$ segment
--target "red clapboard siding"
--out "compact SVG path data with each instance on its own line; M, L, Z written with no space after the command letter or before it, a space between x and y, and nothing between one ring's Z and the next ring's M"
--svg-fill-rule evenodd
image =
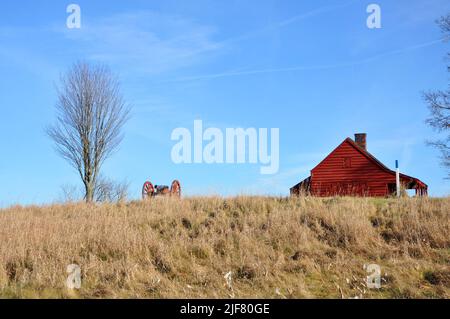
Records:
M367 156L350 140L348 138L318 165L312 170L311 193L316 196L349 195L372 196L384 196L388 195L387 183L395 183L395 176L381 168L377 163Z

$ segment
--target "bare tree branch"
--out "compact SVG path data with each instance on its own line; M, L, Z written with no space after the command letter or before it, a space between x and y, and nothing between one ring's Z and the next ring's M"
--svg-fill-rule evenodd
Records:
M110 179L105 178L101 176L97 178L97 183L95 189L95 200L101 202L122 202L127 199L128 195L129 184L126 182L115 182Z
M425 121L428 124L438 132L447 135L446 137L439 140L429 141L428 144L438 149L441 153L441 158L443 166L448 169L448 178L450 178L450 103L450 85L446 91L440 90L424 93L423 96L424 100L427 104L430 112L430 117ZM450 40L450 13L445 16L441 17L437 22L444 34L445 41ZM448 66L447 69L450 73L450 69ZM450 52L447 56L450 57Z

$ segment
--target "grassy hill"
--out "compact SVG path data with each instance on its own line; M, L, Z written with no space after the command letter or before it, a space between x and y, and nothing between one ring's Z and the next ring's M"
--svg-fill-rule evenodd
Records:
M149 298L250 298L254 297L271 298L450 298L450 199L404 199L302 198L296 199L250 197L216 198L159 199L113 205L66 204L43 207L14 207L0 211L0 297L53 298L57 297L80 298L130 297ZM365 279L368 274L363 268L365 264L379 264L382 274L382 289L367 289ZM68 264L78 264L82 271L82 288L71 292L65 286Z

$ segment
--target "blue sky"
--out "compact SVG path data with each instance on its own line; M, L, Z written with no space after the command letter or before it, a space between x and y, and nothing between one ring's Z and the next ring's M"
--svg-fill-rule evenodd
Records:
M368 150L392 169L397 158L403 172L421 179L429 185L431 196L450 195L450 182L443 179L447 172L439 165L438 152L424 144L437 135L423 123L429 113L421 98L421 90L446 88L448 81L444 58L449 44L438 41L442 35L433 20L450 10L450 2L444 0L350 1L201 0L187 1L71 1L81 6L82 29L67 29L66 24L68 1L2 1L0 14L0 205L51 203L60 199L62 184L80 184L76 172L54 152L51 141L45 136L44 127L54 122L55 88L60 74L78 60L105 63L120 77L125 98L133 107L133 116L124 129L126 136L120 149L104 166L104 174L116 180L128 180L131 197L139 197L141 186L147 178L157 184L169 184L175 178L181 179L185 194L264 194L287 195L290 187L307 176L312 168L343 140L357 132L368 132ZM169 154L174 143L170 139L171 131L178 127L192 128L195 119L201 119L206 127L280 128L280 169L277 175L260 175L259 165L174 165ZM366 7L371 3L379 4L382 11L382 29L368 29Z

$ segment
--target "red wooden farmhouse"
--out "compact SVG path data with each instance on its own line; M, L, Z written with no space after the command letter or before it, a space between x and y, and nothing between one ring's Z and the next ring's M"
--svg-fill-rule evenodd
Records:
M290 189L291 195L309 194L313 196L319 196L323 197L332 196L359 196L382 197L394 195L396 192L396 172L389 169L367 151L366 134L355 134L355 142L350 138L346 139L321 162L316 167L311 170L312 175ZM400 174L400 182L403 189L414 189L417 196L427 196L428 186L418 179L404 174Z

